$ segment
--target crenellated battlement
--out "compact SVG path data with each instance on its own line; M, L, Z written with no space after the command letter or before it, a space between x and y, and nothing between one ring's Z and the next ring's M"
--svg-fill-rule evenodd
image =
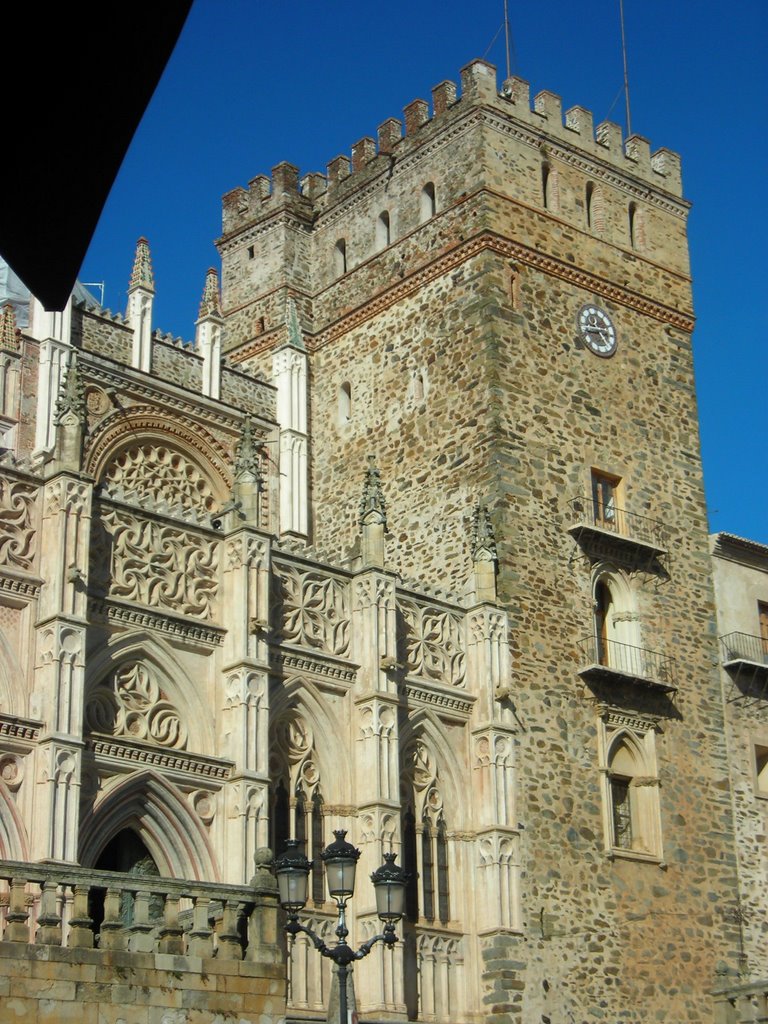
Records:
M402 118L388 117L378 128L376 138L367 135L353 144L349 155L339 154L328 163L326 173L312 172L300 178L298 167L285 161L274 167L270 176L258 175L244 187L235 188L223 196L223 228L224 236L290 202L297 213L303 208L308 215L319 200L326 206L334 192L354 186L379 161L382 168L408 154L436 132L473 108L484 107L503 117L513 119L523 130L528 129L530 145L545 146L556 154L558 147L605 165L656 190L681 198L682 188L679 155L664 147L652 153L648 140L637 134L624 139L620 125L606 121L593 125L593 113L578 105L563 112L561 97L546 89L531 98L529 82L515 75L503 81L499 89L496 67L478 58L461 69L459 85L447 79L431 89L431 104L421 97L405 105Z

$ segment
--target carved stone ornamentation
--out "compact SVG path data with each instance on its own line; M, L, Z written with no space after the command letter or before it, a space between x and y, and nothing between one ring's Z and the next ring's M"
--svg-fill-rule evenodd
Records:
M210 514L217 510L217 503L209 481L198 467L182 453L164 445L147 442L126 447L107 465L102 478L102 484L108 494L124 497L147 497L169 508L193 509L202 514Z
M482 504L477 500L473 508L471 528L471 554L474 562L485 561L497 561L498 559L495 537L489 511L486 505Z
M76 353L73 351L63 380L61 389L57 398L54 416L54 422L58 427L70 421L82 424L86 421L87 412L85 393L85 387L79 372Z
M91 581L99 594L141 603L156 609L167 610L202 619L213 619L218 586L219 542L199 534L112 508L102 507L99 521L94 524L94 542L92 546Z
M166 699L150 667L137 663L129 663L121 666L91 693L86 705L85 724L88 731L104 735L121 736L175 749L184 749L187 741L187 731L176 708Z
M381 473L376 465L375 456L371 455L368 459L368 465L365 471L363 490L359 508L359 521L361 526L381 525L386 529L387 524L386 505L381 482Z
M34 523L35 503L38 488L33 484L13 480L3 475L0 479L0 564L27 571L32 569L36 552L36 532Z
M346 656L349 650L349 612L347 587L341 580L314 572L302 572L290 566L280 566L276 573L281 591L281 631L285 642L318 649L337 656Z
M465 686L465 656L461 616L453 611L420 605L412 601L401 601L399 605L405 624L404 644L409 674L430 678L455 686Z

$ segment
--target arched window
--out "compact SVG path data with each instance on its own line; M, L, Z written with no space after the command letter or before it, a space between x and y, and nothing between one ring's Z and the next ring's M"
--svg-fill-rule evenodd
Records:
M586 225L588 229L591 229L593 225L592 220L592 207L594 195L594 184L591 182L587 182L585 192L585 211Z
M406 896L407 916L412 923L422 920L446 924L450 921L449 844L442 797L433 754L422 741L415 741L406 752L406 765L403 782L403 810L402 814L403 860L405 869L410 875Z
M632 727L627 727L625 713L606 709L600 718L599 741L603 760L605 827L606 848L611 851L643 858L658 859L661 855L661 827L659 801L659 783L656 766L655 743L655 728L651 722L643 722L640 716Z
M352 395L351 384L346 381L339 386L338 397L338 419L340 424L346 424L351 420L352 412Z
M645 249L646 245L646 220L642 208L638 206L635 202L630 202L627 215L628 219L627 226L629 243L632 248L641 251Z
M420 220L422 224L434 216L436 212L436 200L435 187L432 182L428 182L424 186L421 193L420 202Z
M628 577L615 566L606 563L597 568L593 585L593 600L595 659L597 663L616 670L642 676L646 673L640 641L638 616L636 610L636 598Z
M594 599L595 613L595 634L598 663L605 666L611 664L609 648L612 641L609 633L613 604L612 593L606 580L602 579L596 583Z
M334 250L334 268L336 276L341 276L347 272L347 263L346 240L343 238L337 240Z
M559 180L557 170L552 168L548 161L544 161L541 166L541 176L542 204L544 208L553 212L558 212L560 208L559 197Z
M375 236L376 250L380 251L390 244L390 216L387 210L381 212L377 218Z
M614 748L609 766L609 780L611 819L611 846L623 849L633 849L633 815L631 786L636 770L635 759L626 744L622 741Z
M320 778L312 732L304 718L294 712L279 720L274 728L270 751L270 774L273 780L270 795L270 842L277 856L283 852L287 838L297 838L313 866L311 885L311 897L318 904L325 899L323 865L320 854L325 845L323 802Z

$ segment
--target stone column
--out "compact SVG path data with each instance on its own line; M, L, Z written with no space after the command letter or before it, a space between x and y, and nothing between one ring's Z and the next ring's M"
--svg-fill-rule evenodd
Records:
M90 530L92 486L71 472L59 472L45 483L41 529L41 562L46 577L40 593L39 618L36 627L36 655L35 682L31 705L32 715L44 721L44 733L36 753L37 764L34 815L35 826L31 830L33 859L76 860L79 820L80 765L83 729L88 557Z
M147 373L151 371L152 361L152 315L155 290L149 245L146 238L138 238L128 292L128 303L126 317L133 332L132 366Z
M47 310L32 296L30 312L30 334L40 342L38 373L35 445L35 454L52 451L55 439L55 427L54 420L56 401L61 389L69 357L71 338L71 298L62 312Z
M277 393L277 419L280 425L280 532L306 536L308 531L308 424L307 359L294 302L289 299L287 315L287 342L276 351L273 357L273 375Z
M198 319L196 323L196 346L203 358L202 385L202 394L217 400L220 396L221 354L223 319L219 291L218 275L214 268L210 268L207 273Z
M228 609L228 628L224 647L222 735L220 739L221 749L236 764L225 797L228 818L224 862L227 866L228 880L239 883L246 881L257 849L268 842L268 754L269 686L267 636L269 613L270 538L248 524L233 528L226 540L223 573L223 606Z

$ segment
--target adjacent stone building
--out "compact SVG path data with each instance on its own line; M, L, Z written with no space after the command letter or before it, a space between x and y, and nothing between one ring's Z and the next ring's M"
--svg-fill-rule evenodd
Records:
M740 955L738 964L721 964L719 987L731 991L734 1005L742 1015L729 1017L723 1012L723 1021L751 1020L749 1012L765 1012L768 981L765 932L768 927L768 750L768 547L724 532L710 537L716 600L723 701L739 875L739 904L736 916L740 930Z
M562 115L559 98L514 78L498 85L494 67L476 60L431 93L382 126L316 175L285 164L224 196L221 297L216 271L208 273L193 344L152 331L154 284L147 242L138 242L125 318L82 300L53 315L34 304L23 334L6 310L2 336L2 663L0 667L0 853L8 862L10 936L0 951L13 962L17 943L49 941L48 917L70 921L75 946L97 933L96 957L109 950L109 923L136 954L172 935L174 953L256 962L273 983L279 961L262 848L300 837L315 867L307 921L329 939L336 921L324 892L320 851L339 827L362 849L362 880L392 848L411 874L402 943L392 952L380 946L354 969L358 1010L365 1021L546 1024L712 1021L715 966L745 970L731 793L690 344L693 318L679 159L575 107ZM289 952L287 1010L273 990L259 1020L322 1020L331 989L327 965L301 936ZM361 881L352 905L352 938L362 942L377 931L372 887ZM244 930L256 907L262 916L256 941Z

